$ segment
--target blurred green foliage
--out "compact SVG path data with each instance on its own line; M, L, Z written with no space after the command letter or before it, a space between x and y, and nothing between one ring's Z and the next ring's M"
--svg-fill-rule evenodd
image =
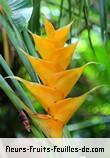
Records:
M31 69L29 64L24 57L22 58L19 52L18 47L22 48L30 54L34 56L37 56L32 40L28 33L27 29L30 29L32 32L46 36L45 35L44 28L43 24L46 17L53 23L56 28L60 27L73 21L73 25L67 43L72 43L78 39L79 43L74 56L71 62L70 67L77 67L84 64L89 61L94 61L98 64L89 66L85 71L83 75L69 95L72 96L79 95L89 89L97 85L106 85L92 94L91 94L67 125L67 129L69 130L72 137L110 137L110 98L110 32L110 1L104 0L55 0L57 1L49 0L18 0L8 0L8 5L4 0L0 0L0 5L1 3L7 16L4 18L0 13L0 23L6 30L9 38L10 48L10 53L12 66L11 68L14 74L20 76L24 78L30 78L35 81L39 80L38 78ZM23 131L21 126L18 120L18 114L15 110L5 94L0 90L0 137L16 137L25 136L28 134ZM22 90L25 91L28 97L31 101L37 111L43 112L39 102L37 102L25 88ZM0 33L0 54L4 55L3 52L3 45L2 36ZM0 72L3 76L7 76L9 72L8 73L4 71L3 66L0 67ZM10 81L9 83L16 92L16 84L15 82L15 87ZM21 63L22 62L28 66L28 72L25 68ZM19 94L20 88L17 92Z

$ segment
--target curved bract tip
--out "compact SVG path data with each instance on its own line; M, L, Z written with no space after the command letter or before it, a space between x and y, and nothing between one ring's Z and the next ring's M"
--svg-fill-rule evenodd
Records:
M88 93L90 93L94 92L94 91L104 87L108 85L99 85L91 89Z
M93 61L89 62L82 66L85 68L89 65L95 64L99 64L99 63Z

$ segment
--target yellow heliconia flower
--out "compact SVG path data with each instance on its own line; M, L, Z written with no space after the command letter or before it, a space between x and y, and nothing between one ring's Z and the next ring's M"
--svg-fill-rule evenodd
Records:
M47 33L47 38L41 37L30 32L32 36L35 43L35 45L38 50L40 55L41 55L42 59L37 58L29 55L22 50L22 51L30 62L37 75L39 76L43 84L39 84L34 82L27 81L18 77L13 77L15 78L23 83L32 94L41 104L47 113L48 114L43 114L33 113L30 109L25 106L24 105L24 109L28 114L32 120L35 125L40 127L47 137L62 137L63 135L63 128L64 126L81 105L87 97L88 95L91 91L87 92L84 94L80 96L71 98L66 98L69 93L79 79L84 70L89 64L93 63L94 62L90 62L80 67L67 70L66 70L69 65L70 62L75 49L78 43L78 42L75 43L68 46L64 47L64 45L67 39L68 34L70 30L71 24L68 25L57 30L55 30L55 29L51 23L47 20L46 20L44 26L45 24L46 35Z

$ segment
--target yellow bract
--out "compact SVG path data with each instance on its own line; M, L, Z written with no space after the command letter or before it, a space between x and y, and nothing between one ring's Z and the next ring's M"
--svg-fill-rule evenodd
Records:
M58 91L53 88L49 87L48 87L44 85L39 84L27 81L18 77L14 77L18 80L21 81L32 94L42 105L45 110L48 111L48 110L50 106L63 98L63 95Z
M64 71L66 69L70 63L72 56L76 47L78 43L77 41L76 43L74 43L66 47L58 49L58 50L54 52L53 50L53 54L50 56L49 60L50 60L60 65ZM60 58L60 63L59 61Z
M81 105L84 101L86 98L88 94L89 93L86 93L81 96L72 98L68 98L60 101L53 105L53 107L51 108L52 112L51 110L51 114L55 119L59 120L64 124L66 124L72 116Z
M52 73L63 71L62 66L61 68L60 64L57 64L54 62L41 59L39 59L29 55L30 54L25 53L26 57L27 57L36 73L38 73L40 77L41 76L43 75L43 78L45 74L54 74Z
M24 105L24 109L30 117L32 120L35 126L39 126L45 134L47 137L57 138L61 138L63 135L63 130L64 124L59 120L55 119L49 115L40 114L36 113L33 113L28 107Z
M39 35L32 34L33 39L35 43L37 50L38 48L39 54L40 54L42 58L47 59L48 59L48 58L51 54L54 49L54 51L57 50L55 45L47 39L43 37L37 36Z
M45 115L43 118L41 114L41 116L37 116L35 113L33 116L32 114L32 119L36 125L39 125L40 127L46 135L48 137L57 138L61 138L63 135L63 128L64 126L62 122L57 120L53 118L49 118L51 117Z
M52 24L46 19L44 24L45 26L45 30L48 37L49 38L51 39L51 37L52 39L55 34L55 30Z
M47 20L45 22L45 28L48 38L51 42L54 42L52 43L58 47L56 48L60 48L63 47L67 39L69 31L70 31L70 28L72 24L71 22L70 24L63 27L57 30L55 30L51 23Z

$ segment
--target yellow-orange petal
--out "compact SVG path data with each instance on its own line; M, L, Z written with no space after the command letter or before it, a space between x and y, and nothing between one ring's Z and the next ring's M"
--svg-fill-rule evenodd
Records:
M59 120L64 124L65 124L69 121L72 116L78 109L87 97L89 93L86 93L78 97L70 98L62 100L58 102L54 105L52 106L51 110L51 114L54 118Z
M70 61L74 52L76 47L78 43L77 41L76 43L74 43L66 47L62 48L59 49L54 52L53 51L50 55L50 57L48 57L48 60L50 60L54 62L59 64L62 68L64 70L67 68L70 63Z
M45 110L48 111L48 110L50 107L50 106L63 98L63 95L58 91L53 88L49 87L39 84L32 82L27 81L18 77L12 77L22 82L26 87L32 94L42 105Z
M62 48L59 49L55 44L51 42L47 39L34 34L32 34L35 44L38 49L39 53L43 59L45 59L51 61L55 61L53 62L58 63L59 59L62 61L59 62L63 69L64 69L68 66L73 53L74 53L74 51L78 43L78 42L72 44L66 47Z
M48 37L48 38L52 38L54 36L55 30L53 26L47 18L44 23L46 33Z
M98 89L99 88L103 87L104 85L100 86L96 86L96 87L92 89L80 96L71 98L64 99L58 102L52 106L49 112L50 112L49 114L56 119L60 120L63 124L66 124L78 109L83 103L90 93Z
M32 36L35 43L36 48L38 49L39 53L40 54L42 58L47 59L48 59L48 58L51 54L53 51L57 50L57 47L53 44L55 43L53 43L47 39L43 37L41 37L35 34L31 33Z
M57 64L54 62L49 61L37 58L34 57L29 55L30 54L25 53L26 57L27 57L36 73L40 76L40 77L42 81L42 77L45 81L46 78L44 77L47 75L49 75L50 78L50 74L51 74L62 71L63 70L61 66L58 64Z
M39 126L47 137L56 138L61 138L63 135L63 130L64 124L60 121L53 118L49 115L34 113L26 106L24 104L24 109L33 121L33 123L37 126Z
M40 54L42 58L47 59L48 59L50 55L58 49L63 47L67 39L68 34L70 29L71 24L68 25L55 31L54 36L51 37L53 38L44 38L32 33L32 32L29 31L31 34L35 43L37 50L38 48L39 54Z
M59 91L63 94L63 97L66 97L76 83L80 77L84 70L87 65L91 63L89 63L82 66L83 67L76 68L69 70L64 71L56 73L52 75L51 76L50 78L47 74L45 77L46 77L45 84L49 86L50 87L52 87Z
M72 24L72 22L69 24L59 29L55 30L53 26L50 21L46 20L45 23L45 29L49 40L53 42L57 47L58 48L59 48L63 47L67 39L69 31L70 31L70 28Z
M53 44L54 42L57 47L58 48L59 48L63 47L65 43L67 40L68 35L70 30L70 28L72 24L72 23L69 24L55 31L54 36L51 37L53 38L49 38L51 42L52 40Z
M63 123L64 124L66 124L73 115L78 109L82 104L90 93L99 88L103 87L104 85L100 86L98 86L94 88L80 96L72 98L69 98L61 100L54 104L50 107L49 112L50 115L47 116L50 117L54 118L54 119L59 121ZM27 112L28 114L32 115L32 111L31 113L30 110L27 110L30 108L25 107L24 108ZM44 116L45 118L45 115Z
M36 73L38 74L45 85L51 85L48 83L48 79L50 80L52 76L50 75L57 73L57 72L61 72L64 68L64 64L63 64L62 68L59 64L63 63L62 62L57 64L54 62L48 61L41 59L40 59L33 57L26 53L22 50L22 51L26 56L30 62ZM63 62L66 64L65 66L67 65L66 62L67 61ZM66 57L65 55L65 59L68 60Z
M34 114L33 113L32 118L33 122L40 127L47 137L54 138L59 138L63 137L63 126L64 126L62 122L51 117L47 115L48 116L44 115L46 116L43 115L43 116L39 114L40 115Z
M34 113L26 106L24 104L24 109L30 117L32 120L35 126L39 126L47 137L56 138L61 138L63 135L63 130L64 124L60 121L53 118L49 115Z

